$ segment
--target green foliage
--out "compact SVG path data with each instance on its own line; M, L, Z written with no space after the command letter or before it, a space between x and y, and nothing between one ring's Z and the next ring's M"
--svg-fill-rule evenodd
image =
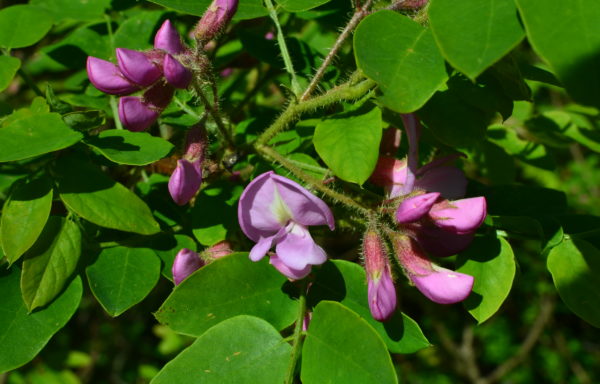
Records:
M21 61L19 59L9 56L0 56L0 92L4 91L10 84L13 78L17 72L21 65Z
M0 47L9 49L26 47L34 44L43 38L48 32L53 24L53 19L51 15L39 8L28 5L14 5L0 10ZM31 27L35 24L35 28Z
M310 9L314 8L329 2L330 0L276 0L277 3L287 11L292 12L297 12L306 11Z
M118 164L137 165L146 165L157 161L168 155L173 148L173 145L167 141L157 137L152 136L145 132L132 132L124 130L118 131L110 130L102 132L98 135L86 140L86 143L94 147L103 155L110 160Z
M211 0L148 0L150 1L181 12L192 15L201 16L211 3ZM267 10L265 9L261 0L240 0L239 2L238 9L235 15L235 18L240 20L247 19L251 19L267 15Z

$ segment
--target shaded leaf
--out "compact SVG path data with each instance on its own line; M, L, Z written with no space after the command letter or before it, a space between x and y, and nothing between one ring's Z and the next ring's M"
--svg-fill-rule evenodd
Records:
M150 164L167 156L173 148L173 144L161 138L153 136L146 132L133 132L126 130L107 130L102 132L97 136L89 138L85 142L95 148L107 158L115 163L131 165L145 165Z
M0 92L4 91L11 83L13 78L17 72L21 65L21 61L17 58L10 56L0 56Z

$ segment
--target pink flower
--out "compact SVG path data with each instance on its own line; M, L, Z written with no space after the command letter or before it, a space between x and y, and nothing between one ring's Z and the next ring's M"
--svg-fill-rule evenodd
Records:
M363 239L363 252L368 283L368 298L370 310L373 318L379 321L384 321L389 319L393 314L396 308L397 300L395 288L391 274L387 250L383 241L378 232L372 229L368 229L365 233Z
M308 230L308 226L319 225L328 225L332 231L335 227L333 215L326 203L295 182L270 171L255 178L246 188L240 198L238 209L238 217L241 228L248 238L256 242L250 253L250 260L257 261L262 259L271 248L275 247L276 256L271 258L271 263L285 275L293 279L305 276L311 265L318 265L324 263L327 257L323 249L314 242Z
M176 286L184 280L190 275L198 269L205 265L205 262L201 259L197 253L186 248L180 250L176 256L173 263L172 270L173 280Z

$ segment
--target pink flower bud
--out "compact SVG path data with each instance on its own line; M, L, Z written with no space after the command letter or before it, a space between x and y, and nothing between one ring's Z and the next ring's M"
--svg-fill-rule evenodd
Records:
M186 136L185 151L184 157L191 162L200 161L200 162L204 160L205 152L208 145L208 139L205 128L200 125L195 125L189 129Z
M231 244L225 240L220 242L219 242L206 249L202 253L203 259L211 261L228 255L234 252L231 248Z
M164 75L167 81L172 85L177 88L183 89L187 88L190 83L192 79L192 73L177 60L170 55L171 54L166 54L164 58L163 67Z
M184 47L181 41L180 36L169 20L166 20L162 25L155 35L154 44L154 48L162 50L174 55L180 54L184 51Z
M427 193L411 197L404 200L402 202L398 207L396 214L396 218L399 223L408 223L416 221L420 219L427 214L440 195L438 192L434 192L432 193Z
M185 248L178 252L174 260L172 270L173 280L176 286L178 285L191 274L205 265L205 262L201 259L197 253Z
M160 113L151 108L145 103L144 103L140 97L127 96L120 98L118 107L119 115L119 119L128 130L136 132L145 130L153 124L157 119Z
M149 86L158 80L162 74L160 68L157 67L148 56L142 52L123 48L116 48L116 54L119 68L127 79L143 87Z
M441 304L451 304L462 301L468 297L473 287L474 279L472 276L452 271L441 267L431 262L424 253L418 244L411 238L402 234L396 233L391 236L392 243L398 259L410 281L416 286L419 291L432 301Z
M238 0L213 0L212 4L208 8L195 28L194 35L197 39L205 42L213 39L222 30L223 30L230 21L237 10Z
M429 213L430 218L432 219L435 225L443 229L460 234L465 233L470 233L476 230L483 222L486 216L486 201L484 197L471 198L453 201L444 200L438 203L434 204Z
M185 205L195 196L199 189L202 181L202 170L199 162L191 162L185 159L179 159L176 168L173 172L169 180L168 187L169 192L175 203L179 205Z
M396 308L397 301L395 288L391 275L387 249L381 237L378 232L372 229L368 229L365 233L363 239L363 257L365 261L365 265L368 283L368 297L369 305L373 318L379 321L384 321L390 318L393 314Z
M131 93L136 91L138 87L125 78L119 67L112 63L95 57L89 56L87 60L87 71L90 82L98 89L103 92L110 94L114 94L118 95Z

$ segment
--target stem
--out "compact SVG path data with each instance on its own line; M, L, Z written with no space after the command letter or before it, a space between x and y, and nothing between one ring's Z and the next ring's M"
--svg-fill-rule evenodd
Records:
M191 108L186 104L176 97L175 96L174 100L177 105L185 112L190 115L198 119L201 119L201 115L200 115L197 113Z
M21 68L19 68L17 72L25 82L36 94L38 96L44 97L45 95L33 81L31 77Z
M227 128L224 123L221 115L209 101L203 91L201 86L196 82L194 82L194 86L197 92L197 93L205 107L215 122L221 134L227 143L227 146L231 149L235 147L234 142Z
M361 8L357 3L356 6L356 10L353 16L339 36L330 51L313 77L310 83L300 98L301 101L307 100L314 91L321 80L327 68L335 57L345 41L361 20L368 14L368 10L374 0L368 0Z
M277 39L285 65L286 71L290 74L291 78L291 84L293 93L297 96L301 93L301 89L297 79L293 65L282 30L281 26L278 19L276 11L271 0L263 0L268 10L269 14L275 25L277 30Z
M303 323L306 311L306 289L307 285L305 280L302 280L300 290L300 296L298 302L298 309L293 337L292 352L290 358L285 384L294 384L295 370L299 357L302 344L301 341Z
M124 129L120 120L118 116L118 108L117 104L116 97L112 95L110 95L109 99L109 103L113 114L114 124L115 122L116 129L122 130Z
M349 208L359 211L362 215L370 217L374 213L369 209L353 199L342 194L324 185L322 181L315 178L307 174L286 158L269 146L256 145L255 147L257 151L279 163L291 172L295 176L303 181L310 186L319 191L333 200L341 203Z
M324 94L318 96L298 103L291 103L269 128L263 132L256 142L256 146L263 146L278 133L283 130L291 123L297 120L301 114L323 107L343 101L358 99L363 96L375 86L375 82L369 79L363 81L354 85L352 77L351 80L330 90Z

